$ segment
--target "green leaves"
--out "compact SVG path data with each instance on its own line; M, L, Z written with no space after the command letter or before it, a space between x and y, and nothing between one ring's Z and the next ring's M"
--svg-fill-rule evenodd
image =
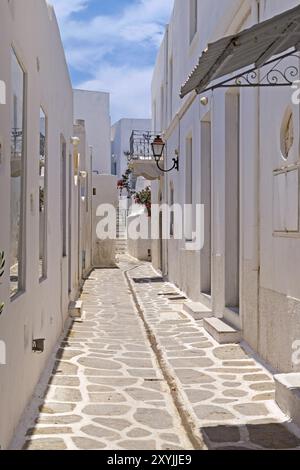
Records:
M3 250L1 253L0 251L0 278L4 275L5 261L5 254Z

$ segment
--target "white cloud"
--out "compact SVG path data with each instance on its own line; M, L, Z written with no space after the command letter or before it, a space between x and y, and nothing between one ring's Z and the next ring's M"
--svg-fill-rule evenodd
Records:
M82 73L87 72L87 77L92 77L82 83L73 83L77 87L98 90L104 89L111 92L112 119L116 120L122 117L150 117L150 94L153 54L148 54L157 50L164 34L165 26L168 23L174 0L133 0L120 12L108 15L98 15L90 19L84 20L71 15L86 8L91 0L49 0L54 5L60 24L68 62L72 68ZM114 51L117 55L120 46L126 49L128 55L124 54L123 61L118 56L118 64L114 58ZM132 61L133 50L135 55ZM97 0L101 2L110 0Z
M72 14L80 11L84 9L88 6L88 1L90 0L47 0L50 4L54 6L56 14L59 20L61 21L67 18Z
M151 91L150 87L152 74L153 70L152 67L144 68L143 69L124 66L117 67L110 64L102 64L96 73L93 79L79 84L80 89L109 91L111 94L111 99L112 123L122 118L128 117L143 118L150 118L151 111L150 106L150 97Z

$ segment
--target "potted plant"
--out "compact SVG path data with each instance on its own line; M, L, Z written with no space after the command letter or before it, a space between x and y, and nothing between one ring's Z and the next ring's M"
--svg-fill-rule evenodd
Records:
M145 206L148 214L148 217L151 217L151 189L148 185L145 189L139 192L135 193L134 199L136 204Z

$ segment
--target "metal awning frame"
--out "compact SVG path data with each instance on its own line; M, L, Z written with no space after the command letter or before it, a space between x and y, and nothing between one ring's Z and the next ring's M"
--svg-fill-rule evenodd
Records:
M270 59L259 67L255 66L255 65L234 75L229 78L223 79L200 91L196 88L197 94L201 94L221 88L238 88L261 87L291 87L297 80L300 81L300 57L298 48L294 48L294 49L274 58ZM297 64L293 65L289 63L284 66L284 61L288 58L293 58L297 60ZM270 68L266 72L265 68ZM265 70L265 74L261 75Z

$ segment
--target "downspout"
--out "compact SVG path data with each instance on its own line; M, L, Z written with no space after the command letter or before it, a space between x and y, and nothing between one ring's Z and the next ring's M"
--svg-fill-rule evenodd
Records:
M166 30L166 42L165 49L166 47L165 56L165 86L164 99L165 101L163 109L164 109L163 123L163 128L166 129L166 124L168 120L168 107L169 85L169 25L167 25ZM169 240L162 241L164 244L165 250L165 257L163 270L166 271L162 274L168 276L169 272L168 266ZM164 199L167 205L169 202L168 196L169 192L169 180L168 173L164 173L164 178L165 185L164 192Z
M257 352L261 351L260 350L260 192L261 194L260 185L260 122L261 118L260 111L260 99L261 95L260 91L260 87L258 85L257 90L256 102L257 104L257 136L256 159L256 174L257 182L256 201L257 231L256 229L257 239L256 241L257 245L257 329L256 333L257 337L256 341L257 347ZM261 10L260 0L253 0L253 9L255 12L255 19L256 23L260 23L261 19ZM258 83L260 80L260 71L258 68Z

